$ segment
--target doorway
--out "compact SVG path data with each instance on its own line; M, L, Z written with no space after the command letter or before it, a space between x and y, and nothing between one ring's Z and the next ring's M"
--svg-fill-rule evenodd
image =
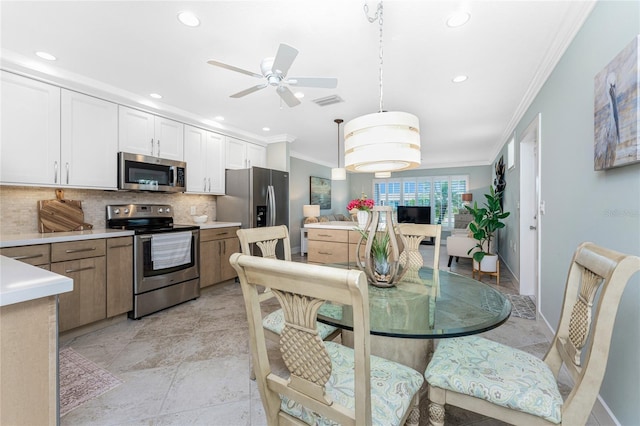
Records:
M540 248L541 222L538 217L541 197L540 190L540 160L541 138L541 114L538 114L527 127L523 133L519 143L520 149L520 294L534 296L536 303L537 311L540 312L540 299L539 295L540 287L539 279L540 275Z

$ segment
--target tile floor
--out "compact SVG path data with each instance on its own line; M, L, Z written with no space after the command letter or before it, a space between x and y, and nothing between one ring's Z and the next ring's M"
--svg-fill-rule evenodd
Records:
M149 316L137 321L126 320L86 335L66 340L61 338L60 347L70 347L123 380L123 384L75 409L60 419L62 425L262 425L266 423L257 387L249 378L249 358L248 331L241 292L238 283L228 283L205 289L199 299ZM521 319L512 316L504 325L484 334L488 338L517 347L541 357L546 351L549 341L546 325L541 321ZM498 425L504 423L453 407L447 407L446 425ZM513 278L506 268L502 268L500 290L509 293L517 293ZM471 276L471 263L468 258L452 264L451 271ZM426 264L433 262L433 246L421 246ZM441 269L447 269L446 249L443 246L440 261ZM427 425L426 406L425 402L421 406L421 424ZM495 278L483 277L484 282L495 283ZM590 426L598 424L591 415ZM304 257L297 256L294 260L305 261Z

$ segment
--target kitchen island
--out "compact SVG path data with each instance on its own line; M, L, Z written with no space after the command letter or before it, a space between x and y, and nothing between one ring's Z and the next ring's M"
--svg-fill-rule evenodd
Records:
M0 255L0 395L0 424L15 425L56 425L58 421L58 361L57 298L59 294L73 291L73 280L69 278Z
M357 244L360 239L361 235L357 228L357 223L348 221L332 221L328 222L311 223L303 225L307 232L308 243L307 241L308 262L318 264L351 262L354 263L356 259Z

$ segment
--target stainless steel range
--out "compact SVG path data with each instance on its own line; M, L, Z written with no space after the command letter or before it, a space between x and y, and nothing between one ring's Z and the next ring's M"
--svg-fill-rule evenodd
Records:
M133 230L135 234L134 239L134 262L133 311L129 312L129 317L136 319L195 298L200 296L199 273L199 227L192 225L178 225L173 223L173 211L171 205L143 204L130 204L128 205L110 205L106 207L107 221L107 228Z

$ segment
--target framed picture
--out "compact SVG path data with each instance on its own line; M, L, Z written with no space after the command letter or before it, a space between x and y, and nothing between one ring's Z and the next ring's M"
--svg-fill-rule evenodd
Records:
M319 205L321 210L327 209L331 209L331 180L326 178L315 177L311 176L310 179L310 204L314 204Z
M639 51L640 36L638 36L621 51L605 68L596 75L594 83L594 170L598 171L640 162L640 143L638 133L640 119L639 96Z

